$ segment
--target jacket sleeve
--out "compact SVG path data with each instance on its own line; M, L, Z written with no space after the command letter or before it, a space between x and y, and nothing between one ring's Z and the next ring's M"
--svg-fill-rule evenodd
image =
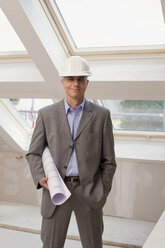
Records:
M101 165L102 178L105 191L105 193L107 196L110 191L111 190L113 177L116 169L116 164L114 146L114 140L113 135L112 124L109 111L108 110L105 119L103 130L102 150L101 157Z
M32 176L35 184L38 189L41 187L39 183L40 180L44 177L45 177L45 174L42 163L42 154L47 142L46 141L46 137L44 124L42 116L39 110L38 117L36 122L36 126L33 133L29 150L27 154L26 153L26 158L29 164Z

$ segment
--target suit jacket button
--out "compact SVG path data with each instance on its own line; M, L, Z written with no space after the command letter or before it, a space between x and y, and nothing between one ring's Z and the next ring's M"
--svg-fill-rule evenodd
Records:
M73 145L71 145L68 147L72 149L73 147Z
M67 169L67 166L64 166L65 169Z

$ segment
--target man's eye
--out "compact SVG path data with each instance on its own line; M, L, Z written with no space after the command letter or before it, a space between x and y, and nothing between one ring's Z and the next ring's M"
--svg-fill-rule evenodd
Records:
M82 77L81 78L80 77L78 81L80 82L83 82L84 80L84 78Z
M71 78L68 78L69 81L73 81L73 78L69 77Z

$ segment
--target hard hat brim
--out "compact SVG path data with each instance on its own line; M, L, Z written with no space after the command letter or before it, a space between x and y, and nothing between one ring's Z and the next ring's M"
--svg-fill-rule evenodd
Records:
M91 76L91 72L83 73L77 73L73 72L75 73L60 73L59 76L62 77L76 76L87 76L87 77Z

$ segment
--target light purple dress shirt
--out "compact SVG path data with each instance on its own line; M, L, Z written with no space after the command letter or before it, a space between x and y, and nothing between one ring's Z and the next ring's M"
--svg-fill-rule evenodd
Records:
M73 141L76 135L76 132L79 125L80 120L83 112L84 105L86 100L84 98L84 101L75 109L77 110L72 109L68 104L66 100L65 98L64 101L65 109L69 125L72 136ZM78 176L79 173L78 170L77 160L76 155L75 148L73 145L73 148L69 163L67 168L66 175L67 176Z

